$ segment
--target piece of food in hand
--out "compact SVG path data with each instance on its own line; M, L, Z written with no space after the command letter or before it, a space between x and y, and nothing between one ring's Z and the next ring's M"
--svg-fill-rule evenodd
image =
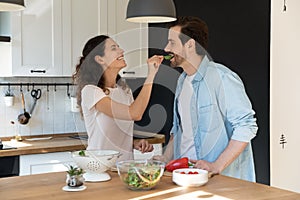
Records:
M170 60L175 56L172 54L168 54L170 55L165 55L164 58L166 60Z
M189 160L187 157L182 157L184 158L178 158L180 159L173 160L168 163L167 163L166 167L165 167L167 171L172 172L176 169L187 168L189 168L190 165Z

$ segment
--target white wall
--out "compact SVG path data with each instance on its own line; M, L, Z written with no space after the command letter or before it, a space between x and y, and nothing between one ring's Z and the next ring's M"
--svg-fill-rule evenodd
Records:
M19 129L21 136L29 135L52 134L60 133L81 132L85 131L84 123L79 113L75 113L71 112L71 103L70 99L67 95L67 86L57 86L54 92L54 86L49 86L49 94L46 86L35 86L36 90L39 87L42 91L42 96L37 102L36 106L33 112L32 117L27 125L20 125L17 120L19 114L23 113L21 101L20 88L19 86L10 86L15 96L15 104L11 107L5 107L3 95L4 97L5 91L9 88L6 86L0 86L0 137L14 136L14 128L9 121L15 121L16 129ZM0 83L5 83L14 82L18 83L20 82L25 83L29 82L48 83L71 83L71 78L0 78ZM30 94L32 86L29 87L29 91L27 91L27 86L23 86L23 90L25 98L26 108L27 112L29 112L33 102L33 99ZM74 92L72 86L70 86L70 92Z
M300 192L300 161L299 157L300 147L300 136L299 127L300 103L300 53L300 0L286 0L287 11L283 12L284 0L271 0L271 6L271 89L270 87L271 95L270 131L271 141L271 185L285 189ZM280 140L283 134L287 143L283 145Z

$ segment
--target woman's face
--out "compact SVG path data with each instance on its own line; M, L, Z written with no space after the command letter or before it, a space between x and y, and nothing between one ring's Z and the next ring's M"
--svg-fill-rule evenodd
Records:
M101 57L102 63L103 61L102 65L106 68L110 68L121 69L127 66L125 59L124 61L124 50L119 47L119 45L112 39L110 38L106 39L106 40L104 52L104 56Z

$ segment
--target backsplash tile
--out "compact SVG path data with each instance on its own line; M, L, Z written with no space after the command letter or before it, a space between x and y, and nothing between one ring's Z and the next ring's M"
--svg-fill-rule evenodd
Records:
M42 95L40 99L38 99L34 110L28 124L24 125L19 124L17 119L19 114L24 112L22 108L20 88L19 86L10 86L10 87L14 94L14 105L10 107L5 106L3 95L8 88L7 86L0 86L0 137L7 137L15 135L14 128L10 122L14 120L16 131L23 136L31 135L54 134L78 132L86 132L84 122L81 118L80 113L75 113L71 112L71 101L67 94L67 86L48 86L49 91L47 91L47 86L36 86L33 88L42 90ZM32 87L31 83L71 83L71 78L19 78L14 77L10 78L0 78L0 83L30 83L29 88L26 84L22 86L25 99L26 107L26 111L29 112L33 104L33 99L30 94ZM75 89L71 85L68 93L73 94Z

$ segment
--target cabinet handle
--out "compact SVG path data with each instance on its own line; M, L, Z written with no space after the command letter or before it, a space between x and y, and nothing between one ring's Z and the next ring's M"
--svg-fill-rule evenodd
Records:
M127 71L129 72L123 71L123 74L135 74L135 72L133 71Z
M32 70L29 72L34 73L46 73L46 70Z

